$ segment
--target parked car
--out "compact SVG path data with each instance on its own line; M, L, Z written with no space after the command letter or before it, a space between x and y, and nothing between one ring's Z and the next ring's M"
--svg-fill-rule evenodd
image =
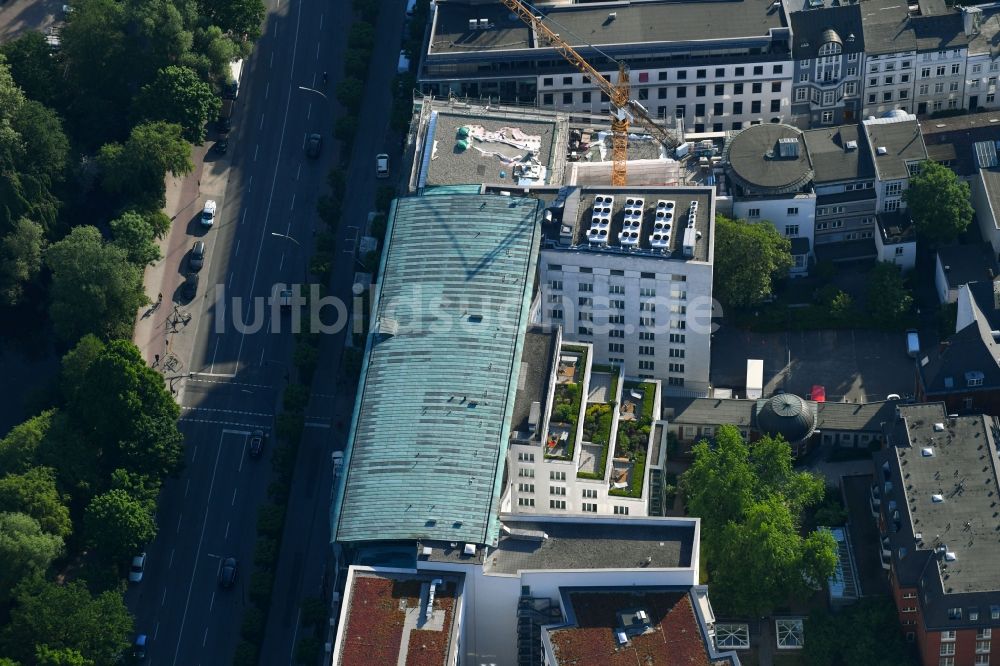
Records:
M317 158L320 154L322 146L322 136L317 133L312 133L307 138L305 149L307 157L312 158Z
M198 240L192 246L189 257L189 265L192 271L196 272L201 270L204 264L206 249L206 245L204 241Z
M129 583L137 583L142 582L146 560L146 553L143 552L132 559L128 576Z
M376 155L376 174L377 178L388 178L389 174L389 156L385 153Z
M251 458L257 458L261 456L266 438L265 432L261 429L256 429L251 434L249 446L249 453Z
M211 228L213 225L215 220L217 209L217 204L215 200L208 199L205 203L200 220L202 225L207 228Z
M237 578L238 568L238 563L235 557L230 556L223 559L220 566L218 577L220 586L224 588L232 588Z
M220 154L226 154L228 150L228 146L229 142L227 137L222 137L215 143L213 147L214 151Z
M186 276L186 280L182 287L182 293L183 297L189 300L194 299L197 294L199 283L199 277L197 273L190 273Z
M906 332L906 346L907 354L912 358L916 358L920 353L920 344L918 332L916 329L908 329Z
M133 645L132 655L134 659L145 659L147 655L147 634L138 634L135 639Z

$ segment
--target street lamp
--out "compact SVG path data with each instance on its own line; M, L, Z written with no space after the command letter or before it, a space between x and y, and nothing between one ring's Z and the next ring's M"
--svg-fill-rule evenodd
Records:
M322 92L316 89L299 85L298 89L318 94L326 100L328 99L326 95Z
M308 273L306 265L304 250L301 245L296 239L289 235L276 232L271 232L271 236L288 240L292 242L300 248L300 254L302 255L303 277L303 284L308 283Z

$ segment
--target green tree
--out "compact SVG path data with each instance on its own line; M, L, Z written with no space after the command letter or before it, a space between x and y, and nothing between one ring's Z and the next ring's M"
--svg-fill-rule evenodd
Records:
M163 238L170 229L172 221L162 210L157 210L146 213L144 216L146 222L152 230L154 238L158 240Z
M36 457L39 464L47 466L56 470L58 485L62 491L70 493L76 502L84 502L105 486L105 478L98 465L98 458L100 451L88 437L82 437L77 423L65 412L56 411L52 415L50 425L43 440L38 448Z
M19 170L40 177L39 183L47 186L51 183L61 181L64 177L69 157L69 141L63 129L62 121L55 111L34 100L26 100L12 117L12 123L24 144L19 165Z
M93 597L80 581L66 584L51 583L38 578L21 583L16 592L17 604L11 612L10 621L3 633L3 643L6 653L26 663L33 663L37 645L44 645L53 650L74 650L87 659L99 664L115 664L119 654L128 647L133 622L119 591L109 591Z
M138 308L149 301L143 292L141 269L129 263L125 251L104 242L98 229L90 226L75 227L64 239L49 247L45 255L46 263L52 273L50 313L56 333L63 340L74 340L88 333L106 336L130 334L132 321Z
M361 80L354 78L345 78L337 84L336 97L339 102L352 113L357 113L363 98L364 85Z
M906 666L915 662L903 640L900 631L895 607L890 597L864 597L856 603L834 614L822 606L813 611L806 620L804 629L807 636L803 650L804 661L812 666L849 666L862 663L868 666Z
M734 307L749 307L759 303L772 293L773 279L784 275L791 266L790 241L779 234L772 224L766 222L752 223L742 220L734 220L718 215L716 219L716 233L714 267L714 289L718 299L726 305Z
M138 552L155 537L156 527L151 515L141 503L123 490L112 490L93 498L87 507L84 516L84 530L91 542L108 562L126 561Z
M6 57L14 81L27 97L50 107L57 107L62 99L63 86L61 80L61 71L58 59L52 57L50 47L46 44L44 35L39 31L28 31L19 37L0 46L0 53Z
M153 229L144 217L137 213L129 211L110 223L113 237L113 244L125 251L129 261L138 266L152 265L161 258L161 251L154 241L155 235Z
M0 479L0 511L25 513L36 520L44 530L64 539L72 532L72 524L68 508L56 485L56 474L54 469L46 467L34 467L21 474L8 474Z
M60 385L63 396L67 403L71 403L79 391L85 386L86 374L91 365L101 354L105 348L104 343L94 335L89 334L82 337L72 349L64 355L61 362Z
M15 587L21 580L30 575L44 573L54 559L62 553L63 541L59 536L43 531L38 522L32 517L22 513L0 512L0 561L4 562L0 570L0 602L7 603Z
M0 304L11 306L21 303L25 285L36 278L40 271L45 243L44 229L41 225L22 217L16 222L12 231L0 238Z
M85 435L90 438L101 452L101 466L109 472L118 468L159 479L178 471L182 453L181 443L183 439L177 427L179 408L165 387L161 375L146 364L137 347L128 340L116 340L109 343L87 370L85 383L100 390L79 392L70 409Z
M191 161L191 146L184 137L182 126L159 121L136 125L125 144L112 143L104 145L99 152L97 161L103 172L103 185L110 193L123 196L126 200L143 210L154 210L162 208L165 202L165 177L167 173L177 176L189 174L194 167Z
M95 666L95 662L84 657L77 650L70 648L55 649L51 648L47 645L36 645L36 666Z
M866 309L876 324L885 327L892 327L900 325L903 319L910 309L913 301L911 292L907 289L899 266L890 262L878 262L868 276Z
M155 79L140 90L136 100L136 107L139 114L149 120L158 120L181 125L184 137L199 144L204 141L207 123L218 115L221 103L209 84L201 80L196 72L190 68L181 66L168 66L158 72Z
M256 41L261 34L260 27L266 13L266 8L262 0L204 0L200 3L204 13L218 26L225 32L230 32L239 37L245 36L251 41Z
M908 189L903 193L909 213L915 224L918 237L935 246L953 240L965 230L971 222L974 213L970 200L970 188L967 182L961 181L951 169L936 162L929 160L922 162L919 174L910 178Z
M139 502L150 515L155 514L157 499L161 485L159 480L147 475L130 472L124 469L117 469L112 472L111 479L111 489L124 491L131 497Z
M806 509L822 500L824 489L822 481L810 474L793 470L790 446L781 439L765 437L751 445L746 444L736 426L724 425L717 431L713 444L703 441L693 447L694 462L681 479L690 513L702 518L702 541L720 606L734 614L761 614L785 602L790 596L806 593L816 581L822 582L832 573L835 562L835 544L828 531L801 533L802 514Z
M4 470L10 473L18 473L27 471L35 464L36 452L48 433L55 410L48 410L12 428L4 438L0 440L0 470Z

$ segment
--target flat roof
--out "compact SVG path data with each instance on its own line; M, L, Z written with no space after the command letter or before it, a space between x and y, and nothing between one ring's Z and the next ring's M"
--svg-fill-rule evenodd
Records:
M558 249L639 254L645 256L684 261L709 261L714 227L714 190L710 187L698 187L588 186L584 187L562 188L561 220L544 226L544 239L548 247ZM652 236L656 232L657 208L659 200L674 203L669 218L670 230L666 244L661 250L652 246ZM595 209L610 208L606 243L592 243L588 240ZM627 206L641 211L635 246L624 244L620 235L624 229ZM697 213L694 217L693 256L685 257L683 253L685 234L692 202L697 202ZM549 201L550 205L556 200L554 195ZM605 198L602 202L597 202L597 197Z
M508 183L513 187L518 182L514 175L514 165L527 162L529 156L546 170L542 184L553 182L553 170L562 171L555 162L563 157L555 155L553 148L559 125L566 123L554 114L518 109L516 114L510 113L510 109L490 113L484 106L459 112L435 108L430 112L420 163L421 172L418 187L461 184ZM461 128L474 128L473 132L463 138L458 135ZM460 146L460 141L464 141L467 147Z
M561 570L689 568L697 565L692 560L698 521L685 519L669 521L620 517L605 519L587 516L565 521L544 518L522 519L517 516L502 516L504 527L497 548L489 553L485 573L512 574L527 570ZM526 533L546 534L545 538L522 536Z
M976 161L974 143L982 141L995 141L1000 128L1000 109L944 118L925 119L920 126L929 155L938 160L949 160L949 166L960 175L971 176L977 172L978 166Z
M873 55L906 51L915 51L917 47L916 37L908 15L908 3L901 0L865 0L861 5L863 31L865 35L866 54Z
M945 270L945 278L949 287L957 289L961 285L981 280L991 280L993 276L1000 274L1000 270L991 244L987 242L965 245L950 245L939 247L937 251L937 259Z
M908 162L927 160L927 151L921 134L920 127L914 115L897 110L889 117L863 120L863 123L876 172L881 180L905 179L909 177ZM879 148L885 148L885 154L879 154Z
M501 478L532 291L538 243L539 203L529 198L472 193L398 198L391 211L369 335L347 451L347 470L333 515L338 522L334 535L341 542L407 540L424 538L489 543L496 538Z
M599 664L609 666L670 666L682 664L686 666L708 666L714 663L707 637L702 630L688 591L650 589L633 591L568 591L563 594L570 626L554 627L546 629L556 659L555 665ZM625 629L622 621L633 619L640 610L647 614L646 631L630 628L626 631L627 643L620 645L615 634ZM732 663L727 658L723 663Z
M969 55L978 54L990 54L992 58L997 55L996 50L997 36L1000 31L1000 8L994 4L980 7L982 19L978 27L978 31L973 35L969 36Z
M874 171L864 138L860 137L858 124L852 124L835 127L819 128L803 132L803 136L815 174L814 181L818 184L874 177ZM848 144L854 145L849 149Z
M606 4L596 7L586 3L536 7L546 16L546 25L573 46L604 46L624 44L690 43L694 41L768 37L771 30L787 27L784 12L773 6L772 0L693 0L670 2L654 1ZM539 48L530 28L498 2L488 4L442 0L436 3L437 11L430 46L431 53L463 53L482 51ZM469 30L469 19L487 19L488 29ZM613 19L608 16L612 10L617 14Z
M983 415L948 418L943 403L900 405L900 414L904 420L906 440L892 450L898 460L898 468L906 472L906 483L897 483L904 500L899 507L910 524L910 534L921 534L916 547L931 550L940 544L955 555L954 559L939 558L938 565L945 594L1000 590L1000 569L996 568L997 540L1000 523L994 506L1000 491L994 420Z
M350 585L345 593L345 601L341 622L346 622L334 662L334 666L368 666L372 664L420 664L431 666L451 663L449 656L457 653L458 625L455 621L456 601L461 589L462 579L453 575L433 573L424 574L375 572L352 568ZM433 602L429 594L432 584L434 588ZM432 603L430 618L425 612Z
M787 194L799 191L813 180L813 169L802 131L789 125L766 123L745 128L731 138L725 146L725 160L730 178L748 194ZM788 141L795 154L783 157L780 146Z
M542 421L547 411L547 394L557 347L557 331L540 326L530 326L525 335L512 420L511 431L526 433L529 429L528 423L532 404L536 402L540 405L537 427L539 432L542 427Z

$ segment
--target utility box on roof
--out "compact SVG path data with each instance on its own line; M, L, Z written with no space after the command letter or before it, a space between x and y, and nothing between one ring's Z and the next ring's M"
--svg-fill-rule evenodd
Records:
M763 394L763 360L757 359L747 359L746 395L747 399L760 399Z

